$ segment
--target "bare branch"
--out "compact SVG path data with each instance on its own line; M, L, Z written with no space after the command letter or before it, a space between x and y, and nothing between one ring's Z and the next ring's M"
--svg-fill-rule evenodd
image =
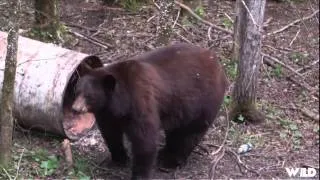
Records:
M298 19L292 22L281 28L277 30L267 34L267 36L279 33L286 30L287 29L296 24L302 21L304 21L310 19L316 15L319 11L320 10L316 10L316 11L311 14L311 15L304 17L300 19Z
M100 41L94 38L86 36L74 31L70 30L68 30L68 32L74 35L90 42L103 48L108 49L111 47L113 47L113 45L103 42Z
M289 46L292 46L293 42L295 41L301 30L300 27L299 29L295 35L294 37L289 44Z
M278 64L279 64L292 72L300 77L304 78L303 77L303 76L293 68L290 66L285 64L276 58L270 55L265 53L261 53L263 57L266 57L275 62Z

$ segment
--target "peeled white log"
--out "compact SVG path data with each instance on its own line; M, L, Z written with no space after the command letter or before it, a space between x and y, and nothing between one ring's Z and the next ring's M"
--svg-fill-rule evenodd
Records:
M88 56L87 54L77 52L63 48L53 44L44 43L20 36L18 44L17 69L15 84L14 107L14 115L20 124L31 129L34 128L65 136L66 134L65 129L63 126L64 117L63 110L63 103L65 99L65 94L66 88L69 82L70 78L84 58ZM7 33L1 32L0 30L0 91L2 86L5 65L5 61L7 42ZM102 64L98 59L92 59L97 64Z

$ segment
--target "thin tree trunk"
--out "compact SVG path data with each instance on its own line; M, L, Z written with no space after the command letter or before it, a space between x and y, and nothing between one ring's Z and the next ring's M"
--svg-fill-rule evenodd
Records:
M238 76L236 80L235 87L233 93L233 105L231 111L231 117L236 120L238 116L241 115L248 121L253 122L260 122L264 120L263 114L258 111L255 104L256 102L256 92L259 73L261 62L261 34L264 16L264 13L266 0L237 0L237 15L235 27L235 35L234 58L239 61L238 70Z
M12 113L13 107L14 87L16 71L17 58L18 42L18 38L20 6L20 0L13 0L8 2L11 4L12 12L10 17L13 18L9 22L10 29L8 34L7 41L7 50L5 62L5 66L3 84L1 93L0 108L1 135L0 138L0 165L6 167L10 164L11 158L12 133L13 129L13 117Z
M58 9L58 4L59 0L35 0L35 17L36 27L39 31L44 32L48 32L50 36L51 36L55 39L59 38L59 33L60 23Z
M156 46L160 46L167 45L169 42L169 40L172 35L172 23L173 25L171 14L173 12L174 8L174 2L171 0L158 0L154 1L159 5L159 13L157 25L157 33Z

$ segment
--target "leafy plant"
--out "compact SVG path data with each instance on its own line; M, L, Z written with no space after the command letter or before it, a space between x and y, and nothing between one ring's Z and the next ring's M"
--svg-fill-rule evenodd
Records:
M244 122L245 120L244 116L241 114L237 117L237 121L240 122Z
M35 161L39 168L35 170L40 173L41 176L49 176L53 174L58 167L59 165L59 160L56 155L50 155L47 150L41 149L37 150L39 151L33 152L35 151L30 152L31 154L31 158Z
M233 23L229 18L225 17L222 19L222 23L225 28L230 29L232 28L233 24Z
M40 167L43 171L43 175L46 176L52 175L55 171L57 168L59 164L58 158L54 155L49 155L51 156L48 156L47 160L41 161L41 163Z
M295 52L291 54L290 53L289 59L290 59L294 62L296 62L294 63L300 62L306 59L309 55L307 53Z
M236 78L237 74L237 64L238 66L237 62L227 58L222 58L222 62L226 70L226 72L228 76L229 78L230 76L230 79L234 80Z
M224 103L227 107L228 106L231 104L231 96L230 95L226 95L225 97L224 95Z
M282 66L278 64L277 64L275 68L272 70L272 74L277 77L280 78L282 75Z
M74 179L74 178L82 180L89 180L90 178L91 177L87 175L90 171L89 167L88 163L89 164L88 160L82 157L76 155L74 156L75 158L74 167L72 171L70 171L68 175L71 176L68 178Z
M201 5L200 5L195 8L195 12L198 16L203 17L205 16L205 11L203 6Z

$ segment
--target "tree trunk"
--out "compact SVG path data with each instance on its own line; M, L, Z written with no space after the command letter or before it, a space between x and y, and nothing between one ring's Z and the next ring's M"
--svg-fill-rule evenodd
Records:
M174 9L174 5L173 1L169 0L156 0L158 1L154 1L159 5L159 13L157 25L156 30L157 28L157 33L156 46L163 46L168 44L171 36L172 36L172 23L173 25L171 14L172 13Z
M8 2L12 8L11 17L12 18L9 22L10 30L8 34L7 43L7 50L5 62L5 66L3 83L1 95L0 106L0 118L1 126L0 147L0 165L6 167L10 164L11 158L12 130L13 132L13 117L12 113L13 107L14 88L15 80L17 59L18 41L19 20L20 6L20 0L13 0Z
M233 105L231 109L231 117L236 120L238 119L239 115L243 116L245 120L252 122L260 122L264 120L263 114L258 111L255 104L256 100L256 95L257 83L261 62L261 56L260 52L261 48L261 34L264 16L264 13L266 0L237 0L236 8L237 16L235 26L234 38L235 42L234 49L234 58L239 61L238 70L238 75L236 80L235 87L233 93Z
M52 36L53 40L59 38L59 34L60 24L58 6L58 0L35 0L35 17L36 29L41 32L43 32L40 34L47 34L48 36ZM46 32L48 33L43 33Z

